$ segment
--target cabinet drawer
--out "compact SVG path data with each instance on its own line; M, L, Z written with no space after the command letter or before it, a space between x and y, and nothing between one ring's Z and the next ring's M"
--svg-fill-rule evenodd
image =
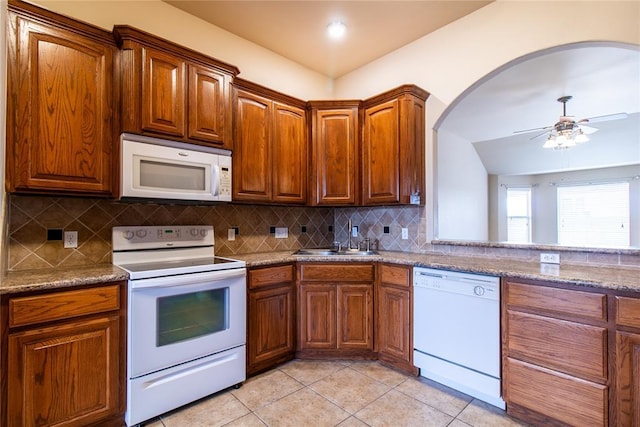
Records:
M508 311L508 351L510 356L526 360L553 369L599 382L605 382L607 377L607 330L604 328L520 312Z
M616 324L626 326L637 328L640 328L640 298L634 298L624 297L616 296Z
M505 378L507 382L505 389L507 405L513 403L532 410L542 414L549 414L556 419L569 425L578 426L607 426L608 422L607 408L608 390L606 386L579 379L543 368L509 358L507 357Z
M39 295L13 298L9 300L9 327L15 327L63 319L120 309L120 285L113 284L94 288L55 292Z
M248 274L249 280L249 288L252 289L264 287L276 284L284 283L293 281L293 265L282 265L284 266L271 267L252 270L249 270Z
M411 286L411 268L406 267L402 266L395 266L383 264L380 267L380 279L382 283L400 286L408 288Z
M317 281L332 282L372 282L374 279L374 266L370 264L352 265L354 264L322 264L304 265L300 265L300 280L307 282Z
M571 290L561 289L544 286L531 285L508 281L507 284L507 304L511 306L516 306L534 309L549 313L553 313L557 314L561 317L566 316L572 316L601 321L606 321L606 296L602 294Z

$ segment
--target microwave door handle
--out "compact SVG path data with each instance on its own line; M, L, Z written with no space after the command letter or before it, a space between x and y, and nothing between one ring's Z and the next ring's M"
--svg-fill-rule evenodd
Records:
M218 165L212 165L211 180L211 192L213 196L218 196L219 194L220 171L220 169Z

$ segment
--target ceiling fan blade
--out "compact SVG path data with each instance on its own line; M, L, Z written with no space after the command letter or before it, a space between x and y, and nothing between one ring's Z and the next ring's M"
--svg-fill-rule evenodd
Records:
M515 134L519 133L523 133L541 130L548 130L553 128L553 126L545 126L547 127L542 127L534 128L523 130L514 131L513 133Z
M620 119L624 119L628 117L627 113L621 112L623 113L618 113L607 115L599 116L588 118L581 119L581 120L576 123L594 123L602 121L616 120Z
M540 136L544 135L548 133L548 130L546 130L530 138L529 139L529 140L533 140L540 137ZM550 128L552 127L549 127L546 129Z
M580 124L580 125L577 126L581 129L583 133L588 135L594 133L598 131L599 129L593 127Z

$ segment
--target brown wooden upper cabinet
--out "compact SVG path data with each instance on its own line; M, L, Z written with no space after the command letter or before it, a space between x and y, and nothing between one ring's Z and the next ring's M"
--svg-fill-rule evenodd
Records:
M121 131L170 139L233 150L230 84L239 71L236 67L219 61L194 51L128 26L114 26L114 34L121 49L122 90L121 95Z
M360 200L359 169L359 152L360 148L359 139L360 107L361 101L312 101L308 103L311 119L311 143L310 197L309 204L316 206L358 205Z
M425 166L425 101L430 94L414 85L405 85L364 101L364 119L362 139L362 205L424 204Z
M22 2L10 1L8 15L7 102L6 188L9 193L87 194L101 196L112 196L111 158L114 135L114 57L117 50L111 33Z
M307 199L307 172L308 152L306 114L304 102L237 78L233 85L234 123L233 187L233 201L260 203L297 204L305 205Z

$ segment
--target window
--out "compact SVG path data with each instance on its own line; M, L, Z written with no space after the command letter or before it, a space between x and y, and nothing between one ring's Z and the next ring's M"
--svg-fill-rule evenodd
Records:
M531 187L516 187L514 188L507 188L507 241L515 243L531 243Z
M629 183L625 182L566 186L558 187L557 195L558 207L558 241L559 245L574 246L616 247L623 246L628 246L630 242L629 223L630 219L629 208Z

